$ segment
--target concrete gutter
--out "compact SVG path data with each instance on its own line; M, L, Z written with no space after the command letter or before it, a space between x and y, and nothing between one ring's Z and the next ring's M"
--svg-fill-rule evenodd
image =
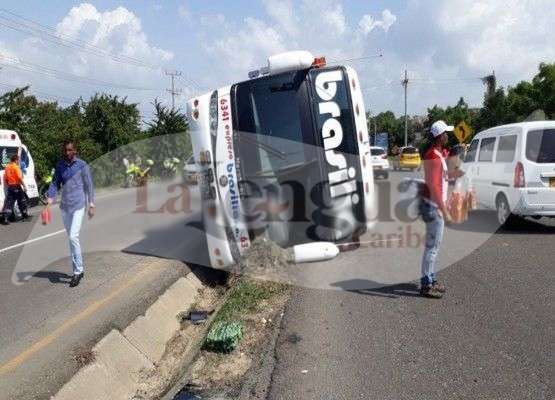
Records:
M113 330L96 344L92 350L95 357L93 362L85 366L51 398L55 400L128 400L133 398L145 375L154 369L165 353L166 345L181 328L178 314L189 310L198 299L200 290L205 287L194 273L190 273L185 277L179 279L142 315L137 318L123 331ZM203 335L191 340L200 343L193 348L199 348ZM193 355L183 355L192 359Z

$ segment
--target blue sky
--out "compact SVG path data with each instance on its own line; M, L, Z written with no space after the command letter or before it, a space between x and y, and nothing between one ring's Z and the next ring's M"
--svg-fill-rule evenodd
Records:
M167 69L178 69L184 74L176 82L184 94L178 98L178 106L193 94L246 78L248 70L264 64L267 56L278 51L305 49L332 59L344 59L382 53L383 57L350 63L358 72L365 91L366 108L376 112L390 109L397 113L403 110L402 88L399 82L405 68L409 70L409 114L425 114L427 106L453 104L462 96L473 106L480 106L484 88L478 78L494 70L501 84L507 86L532 77L539 62L555 62L555 32L552 28L555 12L550 0L527 1L509 0L444 0L368 1L322 0L201 1L187 0L155 1L93 1L85 2L28 0L24 2L3 1L0 17L0 62L4 67L0 72L0 91L19 85L31 84L34 91L44 97L55 95L63 102L101 90L128 97L130 101L138 102L145 118L149 117L153 97L169 103ZM104 56L54 43L48 35L26 34L10 29L5 24L25 30L30 20L52 28L53 35L92 44L103 52ZM81 77L67 82L35 71L51 68ZM112 60L107 53L117 56L123 54L150 66L146 68ZM81 78L118 84L124 88L83 84ZM24 71L20 62L32 63L34 71ZM23 21L10 12L28 19Z

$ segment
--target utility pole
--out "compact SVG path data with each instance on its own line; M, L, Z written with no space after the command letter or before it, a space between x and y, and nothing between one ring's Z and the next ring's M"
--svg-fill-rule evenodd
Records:
M376 117L374 116L372 116L372 112L370 110L369 112L369 121L368 125L370 138L372 138L372 123L374 124L374 128L373 141L371 139L371 144L375 145L376 135Z
M481 78L482 82L486 85L486 92L485 96L486 98L491 96L495 93L496 87L496 80L495 71L492 71L492 74Z
M408 78L407 74L407 70L405 68L404 80L402 80L402 85L404 88L404 117L405 121L404 132L404 146L406 147L408 143L408 137L407 139L408 132L407 101L407 89L409 81Z
M182 89L175 89L175 85L174 83L175 77L180 76L182 75L181 71L170 71L166 70L165 73L168 76L170 76L171 82L171 89L166 89L170 94L171 92L172 100L172 111L175 107L175 96L182 93Z

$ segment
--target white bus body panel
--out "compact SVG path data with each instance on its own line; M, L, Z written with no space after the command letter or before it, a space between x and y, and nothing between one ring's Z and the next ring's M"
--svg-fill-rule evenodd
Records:
M233 133L230 99L230 86L217 91L217 106L216 115L211 116L217 118L217 126L216 137L212 138L210 125L211 117L210 103L213 92L198 96L187 102L187 113L194 158L199 172L199 185L201 197L203 220L209 254L210 262L213 267L219 268L232 266L238 261L234 248L238 250L240 256L250 245L248 233L245 227L240 201L238 201L237 178L235 167L235 156L232 137ZM200 154L208 151L211 155L209 164L202 164ZM216 196L212 199L202 198L203 192L209 187ZM211 168L213 180L209 183L204 177ZM212 145L215 139L215 155ZM219 179L225 174L225 186L224 179Z
M359 158L363 184L364 188L364 197L365 209L367 220L367 229L372 229L375 225L377 218L377 205L375 193L372 164L370 150L370 143L365 110L364 101L357 73L353 68L347 66L346 71L349 82L355 120L355 126L357 134L357 141L359 148Z

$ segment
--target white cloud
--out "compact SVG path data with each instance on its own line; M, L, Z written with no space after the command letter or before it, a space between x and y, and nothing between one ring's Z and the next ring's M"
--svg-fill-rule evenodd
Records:
M192 21L191 20L191 13L185 4L180 4L178 7L178 13L179 17L188 22Z
M273 18L278 25L282 28L287 35L291 36L295 36L299 34L298 20L296 16L293 3L289 0L264 0L265 9L268 15Z
M200 18L200 24L205 27L210 28L216 28L225 24L226 20L224 15L219 13L217 14L202 15Z
M447 39L455 42L456 48L462 55L462 62L469 68L482 72L494 70L510 75L527 77L536 71L538 62L555 59L555 30L553 26L555 11L552 0L539 0L534 2L513 0L493 0L476 2L468 0L450 0L442 3L437 12L438 27L443 32Z
M347 24L346 23L342 5L340 4L336 4L335 7L329 10L325 11L322 17L325 23L326 23L334 30L337 35L341 35L344 34L347 28Z
M264 2L267 18L246 18L238 24L228 21L217 29L212 29L204 34L202 39L203 47L211 57L215 57L219 60L226 60L226 70L217 75L224 81L232 81L244 78L249 70L265 65L268 55L290 50L306 49L318 55L324 55L331 59L343 59L358 55L356 34L348 27L341 2L337 0L324 0L317 2L306 0L301 4L290 1L266 0Z
M57 26L56 31L59 36L83 39L94 45L114 54L119 54L140 59L148 63L157 63L161 60L168 61L173 58L173 53L149 45L146 35L142 29L140 19L130 11L123 7L101 13L91 4L85 3L71 9L69 13Z
M142 27L140 19L132 12L122 6L105 12L88 3L84 3L72 8L56 26L55 31L58 37L67 40L64 47L56 45L39 37L29 37L16 42L4 44L0 52L35 65L32 72L27 72L19 68L6 68L7 73L2 75L7 83L17 85L30 84L33 90L59 94L63 98L87 97L97 92L105 92L127 97L129 101L138 102L144 115L148 115L151 110L150 103L155 96L166 97L167 80L163 73L163 67L174 58L173 52L151 45ZM50 68L54 70L77 75L83 79L72 77L70 81L38 73L40 71L44 72L44 68ZM85 78L112 84L115 86L100 84L91 85L83 82ZM130 88L146 88L155 88L155 91L135 90ZM68 43L77 43L88 43L80 46L67 46ZM120 62L113 59L110 55L116 55ZM136 66L133 60L137 60L142 66Z
M367 14L363 16L359 22L359 27L365 36L369 34L373 30L378 27L382 28L384 32L388 32L390 27L396 22L397 18L390 10L386 9L382 11L382 20L375 20L372 16Z
M259 20L249 17L244 19L244 27L237 31L235 35L225 35L225 37L217 40L210 44L205 44L205 49L211 54L217 56L219 60L225 60L226 65L233 71L237 73L242 73L245 77L248 70L259 66L261 56L266 58L267 55L285 51L286 47L282 36L278 31Z

